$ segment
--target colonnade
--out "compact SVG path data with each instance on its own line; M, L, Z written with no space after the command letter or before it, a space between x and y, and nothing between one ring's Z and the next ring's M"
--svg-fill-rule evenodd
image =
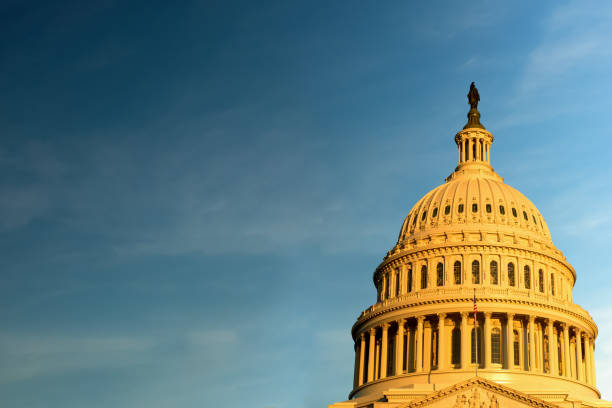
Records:
M391 376L396 376L408 373L427 373L433 371L460 369L475 369L477 360L481 369L518 370L564 377L595 386L594 337L569 323L536 316L505 313L479 312L475 326L472 312L419 315L383 323L359 334L354 345L356 353L354 387Z
M470 161L482 161L490 163L490 142L487 141L481 138L466 138L460 142L459 149L459 163Z

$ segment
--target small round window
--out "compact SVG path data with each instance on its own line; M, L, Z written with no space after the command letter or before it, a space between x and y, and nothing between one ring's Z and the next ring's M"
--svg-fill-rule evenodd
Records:
M432 217L436 217L438 214L438 209L437 207L435 208L434 209L432 213Z
M458 211L459 213L463 213L464 209L464 205L463 204L459 204L458 207Z
M502 204L501 206L500 204L499 209L501 215L505 215L505 208Z
M450 205L447 205L445 208L444 212L446 216L447 215L450 214L450 209L451 209Z
M486 204L486 211L487 213L491 213L492 212L492 208L491 204Z
M472 212L474 212L474 213L478 211L478 204L474 203L472 205Z
M518 215L516 208L512 208L512 215L515 217L519 216Z

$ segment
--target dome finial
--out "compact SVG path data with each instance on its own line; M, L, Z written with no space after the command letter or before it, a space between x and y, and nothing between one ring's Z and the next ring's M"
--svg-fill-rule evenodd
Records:
M468 103L470 104L471 108L468 114L468 123L464 127L464 129L471 128L477 128L486 129L480 122L480 114L477 108L480 98L479 94L474 82L471 82L469 91L467 95L468 99Z

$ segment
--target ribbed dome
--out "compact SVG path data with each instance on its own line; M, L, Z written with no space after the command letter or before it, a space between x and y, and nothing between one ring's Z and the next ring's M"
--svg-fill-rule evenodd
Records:
M533 203L517 190L503 183L503 179L490 169L483 169L475 173L453 173L446 183L430 191L416 203L405 220L399 236L398 242L415 239L424 234L429 234L440 229L447 231L455 229L483 230L494 231L497 226L503 225L506 232L508 226L516 229L518 233L537 239L552 242L548 228L542 216Z

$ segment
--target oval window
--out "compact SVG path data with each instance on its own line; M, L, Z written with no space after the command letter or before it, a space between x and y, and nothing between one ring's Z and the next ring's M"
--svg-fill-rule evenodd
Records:
M446 216L447 215L450 214L450 209L451 209L450 205L447 205L445 208L444 212Z
M526 212L524 211L523 210L523 215L525 220L528 221L528 216Z
M474 212L474 213L478 211L478 204L474 203L472 205L472 212Z
M464 207L464 205L463 204L459 204L458 207L458 211L459 213L463 213Z
M438 214L438 209L437 207L435 208L434 209L432 213L432 217L436 217Z
M422 221L426 219L427 213L427 211L424 211L422 214L421 221L422 219Z
M505 215L505 208L502 204L501 206L500 204L499 209L501 215Z
M486 204L486 211L487 213L491 213L492 212L492 208L491 204Z
M518 215L516 208L512 208L512 213L514 217L517 217Z

